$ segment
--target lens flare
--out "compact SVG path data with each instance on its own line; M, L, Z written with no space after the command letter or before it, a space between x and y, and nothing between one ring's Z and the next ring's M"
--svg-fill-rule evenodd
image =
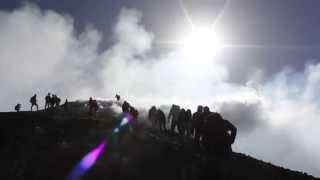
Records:
M87 169L91 167L96 161L99 156L105 147L106 146L106 142L104 143L102 143L86 156L82 159L81 164L85 169Z
M117 126L113 131L114 135L115 133L119 133L120 131L120 130Z
M83 174L85 174L95 163L97 159L100 155L106 146L107 145L107 141L105 140L96 147L85 156L82 159L74 168L70 174L68 178L68 180L79 180Z
M119 126L117 126L113 129L112 133L113 131L113 134L119 133L121 128L124 126L126 126L126 125L131 123L133 119L133 117L129 114L125 114L117 118L116 119L116 120L120 119L121 120Z
M105 140L101 143L86 155L82 158L80 162L75 166L69 175L67 179L70 180L80 180L81 177L93 166L100 155L107 145L107 140ZM124 114L118 118L115 118L116 120L121 119L121 121L119 125L115 127L112 131L112 135L114 135L120 132L121 128L122 127L132 122L133 118L130 114Z
M120 125L120 127L122 127L132 122L133 118L130 114L124 114L122 117Z

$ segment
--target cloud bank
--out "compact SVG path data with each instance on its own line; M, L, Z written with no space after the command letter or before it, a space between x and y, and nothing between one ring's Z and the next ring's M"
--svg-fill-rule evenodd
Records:
M16 103L21 102L25 110L29 109L28 99L36 92L39 96L40 104L43 105L42 99L48 91L70 99L86 99L90 96L105 98L112 98L116 92L138 106L145 107L154 104L168 104L177 103L193 109L199 104L207 104L214 110L222 113L225 118L231 120L240 130L234 149L273 163L297 170L305 171L320 177L320 143L318 142L320 122L317 117L320 112L318 94L320 87L320 64L306 64L304 71L296 72L288 67L264 81L263 70L257 69L244 85L230 83L229 79L230 71L220 62L185 61L185 56L178 48L158 56L152 55L153 45L155 38L154 34L146 29L141 22L142 14L136 10L123 8L116 19L113 27L113 34L108 36L113 40L113 45L101 52L97 51L103 34L89 24L84 32L76 35L72 17L52 11L44 11L32 4L27 4L22 7L13 11L0 11L0 80L1 84L0 105L0 110L4 111L11 110Z

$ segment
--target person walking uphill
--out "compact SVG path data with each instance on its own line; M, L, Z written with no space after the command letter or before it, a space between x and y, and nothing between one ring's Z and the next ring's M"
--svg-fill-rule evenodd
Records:
M178 119L178 123L177 127L178 125L178 130L180 135L183 136L185 135L186 129L184 125L185 125L186 119L187 115L186 117L186 112L184 108L182 108L179 113Z
M187 138L190 138L191 137L192 121L192 113L190 109L187 109L186 113L186 117L184 125L186 130L186 134Z
M31 112L33 110L33 106L36 106L38 112L37 96L38 95L34 94L35 95L30 98L31 108Z
M157 111L156 106L153 106L149 109L148 114L148 119L151 123L152 127L154 128L156 127L157 117Z
M235 141L236 136L237 132L237 128L231 123L227 120L223 119L221 115L218 113L211 113L205 118L205 123L203 127L203 139L202 141L204 146L208 153L212 154L212 153L217 155L222 156L228 155L232 153L232 149L231 146Z
M178 126L178 121L180 110L180 106L173 104L168 115L168 123L169 123L171 119L171 132L175 132L175 127Z
M192 134L194 134L194 139L195 143L199 145L200 143L201 136L202 134L202 130L204 122L203 106L199 105L197 109L197 112L194 113L192 119Z
M164 113L161 109L158 109L156 114L158 123L159 123L159 130L162 131L166 131L166 117Z
M91 115L95 115L99 108L98 104L96 100L92 99L92 97L90 97L88 102L89 110L88 114L91 116Z
M51 95L49 92L45 97L45 110L50 108L50 105Z

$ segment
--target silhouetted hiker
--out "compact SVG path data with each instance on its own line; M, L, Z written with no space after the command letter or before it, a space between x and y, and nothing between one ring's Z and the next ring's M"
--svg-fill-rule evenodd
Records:
M120 94L119 96L117 93L115 97L117 101L120 101L120 97L121 99Z
M93 104L94 108L93 109L95 114L98 110L99 108L99 106L97 100L93 100Z
M50 106L50 108L54 108L55 104L55 96L56 95L52 94L49 100Z
M185 130L184 123L186 120L186 112L184 108L182 108L179 113L178 120L178 125L177 123L179 134L183 136L185 134Z
M122 109L123 113L129 113L130 108L130 104L126 101L124 101L122 105Z
M192 122L192 113L190 109L189 108L186 112L186 116L185 120L184 125L186 131L186 135L187 137L191 137L191 130L192 126L191 128L192 124L191 126Z
M61 100L58 96L55 95L55 101L54 99L55 103L55 107L58 108L60 106Z
M157 110L155 106L152 106L149 110L148 115L148 119L151 123L153 128L154 127L155 127L157 119L156 114L157 116Z
M50 108L50 104L51 96L49 92L45 97L45 110Z
M220 114L218 113L210 113L205 119L205 124L203 130L203 137L202 141L203 145L208 153L213 153L217 155L229 155L232 151L231 145L234 143L236 136L237 132L237 128L231 123L227 120L224 120Z
M132 106L130 106L129 109L129 114L132 116L133 120L137 120L139 114L138 110L137 110Z
M230 159L232 152L232 148L231 146L234 142L236 137L237 131L236 127L231 123L223 118L219 113L211 113L205 117L203 129L202 144L206 152L206 160L204 166L204 171L203 176L207 178L209 177L213 177L216 179L229 179L228 176L230 169ZM208 110L205 111L208 112Z
M171 131L174 132L175 130L175 128L178 124L178 119L180 111L180 106L173 104L168 115L168 121L169 123L171 119Z
M56 102L56 96L57 95L53 94L51 96L50 102L51 108L55 108Z
M90 97L89 100L88 104L89 106L89 115L93 115L94 114L98 111L99 107L97 101L92 99L92 97Z
M52 101L50 103L52 107L57 108L60 106L61 99L57 96L58 95L53 94L50 101Z
M199 105L197 109L197 112L194 113L192 119L192 130L194 134L194 139L197 144L201 143L200 142L200 139L202 131L202 126L203 128L204 121L203 106Z
M166 129L166 117L164 113L161 109L158 109L157 112L157 120L159 124L159 130L161 131L165 131Z
M15 107L15 111L20 112L21 106L22 105L18 103Z
M205 106L203 109L204 118L206 118L211 112L208 106Z
M69 111L69 106L68 99L66 99L63 105L64 111L67 112Z
M36 106L38 112L38 106L36 97L38 96L35 94L33 94L35 95L30 98L31 108L31 112L33 108L33 106Z

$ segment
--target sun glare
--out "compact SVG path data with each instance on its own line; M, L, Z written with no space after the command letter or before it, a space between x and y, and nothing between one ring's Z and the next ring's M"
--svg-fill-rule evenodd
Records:
M219 39L216 34L212 29L208 28L204 28L196 27L198 28L193 28L191 32L184 37L182 41L182 50L184 54L187 58L192 60L193 61L206 61L211 60L216 52L219 48L220 44Z

